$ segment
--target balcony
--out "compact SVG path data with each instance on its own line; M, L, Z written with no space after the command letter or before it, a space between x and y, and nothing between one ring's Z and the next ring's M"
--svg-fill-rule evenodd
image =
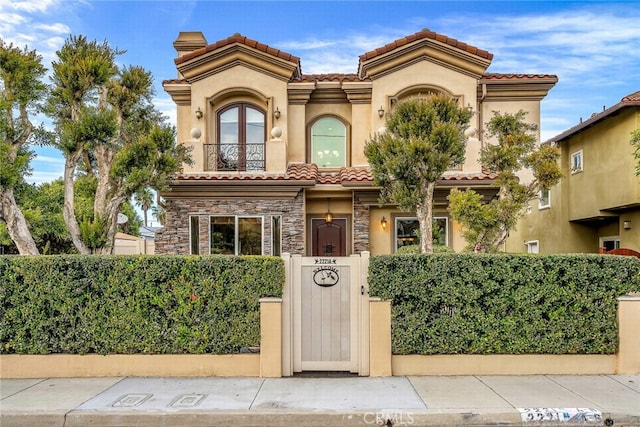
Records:
M265 171L265 143L248 143L246 144L204 144L205 166L206 171Z

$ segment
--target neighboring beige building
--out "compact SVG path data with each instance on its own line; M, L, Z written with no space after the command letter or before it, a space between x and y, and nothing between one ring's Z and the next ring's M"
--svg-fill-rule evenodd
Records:
M630 143L632 132L640 128L640 91L622 98L620 102L548 141L557 145L561 151L561 168L563 176L560 182L529 207L529 212L520 222L517 229L511 233L506 250L512 252L568 253L598 253L602 248L607 251L618 248L627 248L640 252L640 179L635 174L636 163Z
M452 187L473 188L489 197L494 196L493 176L482 169L477 158L482 141L484 124L494 111L507 112L528 111L527 119L539 126L541 101L557 81L557 76L487 73L493 54L426 29L360 55L357 74L303 74L299 58L238 34L209 45L201 32L181 32L174 44L178 56L175 60L178 78L162 82L176 104L178 141L193 148L194 164L185 168L162 196L166 202L166 224L155 236L155 253L202 254L218 253L278 255L285 252L310 256L342 256L368 251L373 255L392 253L400 246L416 242L416 213L399 211L395 206L381 206L364 153L365 142L385 125L385 116L399 100L416 94L445 93L474 111L465 164L444 174L437 187L435 198L435 218L441 242L459 251L465 246L457 225L448 220L446 197Z

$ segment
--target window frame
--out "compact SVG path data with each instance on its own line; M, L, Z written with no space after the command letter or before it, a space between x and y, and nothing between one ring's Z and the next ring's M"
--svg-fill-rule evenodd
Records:
M577 151L576 151L571 154L570 167L571 175L582 172L584 169L584 159L583 150L581 149ZM579 159L579 162L576 162L576 159ZM580 163L577 166L576 163Z
M333 166L325 167L317 164L319 169L327 170L338 169L341 167L348 167L351 163L351 137L350 139L351 129L350 124L337 115L333 115L325 114L327 115L322 115L315 118L310 122L307 128L307 161L310 163L314 163L313 159L314 147L314 140L313 127L319 122L324 119L334 119L344 126L344 165L340 166Z
M253 172L265 171L266 167L266 154L267 122L267 111L254 103L250 102L233 102L223 106L215 112L215 127L216 131L215 140L215 159L213 163L215 167L214 171L224 171ZM237 137L238 141L237 164L234 169L228 168L221 168L221 146L226 145L233 145L231 144L222 144L221 137L221 132L222 128L221 121L221 115L235 108L238 108L238 116ZM247 169L247 165L248 161L247 156L247 108L255 110L262 114L263 118L263 134L261 143L250 143L248 144L262 145L262 159L256 161L262 162L262 167L258 169Z
M394 253L402 246L398 246L398 220L413 220L418 221L417 216L399 214L392 216L393 220L393 231L391 236L393 240L392 245ZM448 216L433 215L432 220L434 222L438 220L445 220L445 235L444 239L445 243L445 246L450 247L450 234L449 230L450 224L450 220ZM417 238L415 244L419 245Z
M189 242L190 254L195 255L199 255L200 253L199 240L200 242L200 228L199 230L200 222L200 217L197 215L189 215ZM195 232L195 238L193 237Z
M530 240L530 241L523 242L527 249L527 253L532 254L539 254L540 252L540 244L539 240ZM532 251L532 247L533 249L535 246L536 251Z
M260 253L256 255L264 255L265 220L264 216L258 215L227 215L221 214L217 215L209 215L209 255L213 254L212 249L213 238L212 227L214 224L213 218L234 218L233 226L234 228L234 254L220 254L222 255L237 256L241 255L240 240L239 222L243 219L249 219L256 218L260 219Z
M551 206L551 190L549 189L541 189L538 195L538 209L540 210L549 209ZM543 196L543 192L547 192L546 203L545 202Z

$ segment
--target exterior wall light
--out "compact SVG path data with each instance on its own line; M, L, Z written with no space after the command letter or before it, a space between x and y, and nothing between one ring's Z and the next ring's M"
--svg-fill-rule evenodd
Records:
M203 117L203 113L200 107L198 107L195 112L195 115L197 119L201 119Z
M276 107L276 110L274 112L274 116L277 121L281 116L281 112L280 112L278 107Z
M385 112L385 111L381 105L380 108L378 110L378 114L381 119L384 116Z
M384 215L380 221L380 225L383 230L386 230L388 225L388 223Z
M626 231L627 230L631 229L631 220L625 220L623 223L623 227Z
M331 225L333 221L333 215L330 211L330 199L327 199L327 203L328 207L327 211L324 215L324 219L326 224Z

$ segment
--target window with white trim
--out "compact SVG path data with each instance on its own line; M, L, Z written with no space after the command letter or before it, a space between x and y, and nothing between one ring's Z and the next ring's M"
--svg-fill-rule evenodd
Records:
M193 255L199 255L199 216L189 216L190 236L190 253Z
M395 217L395 250L403 246L416 245L420 245L419 236L420 225L417 217ZM448 217L433 217L433 245L448 245L449 238L448 233Z
M545 209L550 207L551 199L550 189L542 189L539 193L538 204L538 208L541 209Z
M263 239L263 217L225 216L212 216L210 219L210 254L239 255L262 255L263 251L262 245Z
M339 168L347 165L347 129L344 123L335 117L322 117L315 122L311 127L311 143L310 147L311 155L311 162L316 164L320 168Z
M280 256L282 252L282 238L281 240L282 232L282 216L278 215L271 216L271 255L276 256Z
M583 151L581 150L571 154L571 173L573 174L584 171L583 170Z
M539 243L540 242L537 240L532 241L524 242L527 249L527 253L532 253L536 254L539 253Z

